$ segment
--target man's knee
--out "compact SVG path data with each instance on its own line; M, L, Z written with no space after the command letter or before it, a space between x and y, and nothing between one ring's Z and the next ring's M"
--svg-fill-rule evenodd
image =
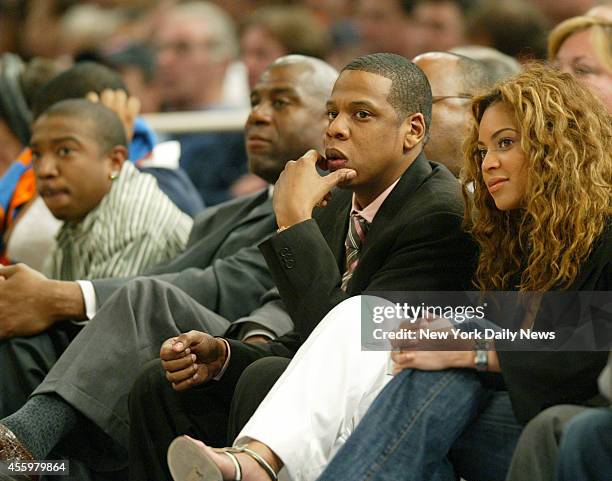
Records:
M158 397L161 390L167 387L168 381L167 381L159 359L155 359L148 362L144 365L133 386L130 392L128 401L130 413L141 410L143 405Z
M568 450L572 452L587 451L591 450L593 446L604 445L609 442L609 436L612 431L612 410L608 408L588 409L574 417L566 426L562 440L562 450Z
M266 357L256 361L247 367L240 377L234 395L252 399L256 398L262 400L276 382L280 377L290 363L290 359L279 357Z
M235 389L230 412L230 417L228 427L228 441L231 443L251 417L259 405L290 363L290 359L278 357L266 357L256 361L246 368L240 377Z

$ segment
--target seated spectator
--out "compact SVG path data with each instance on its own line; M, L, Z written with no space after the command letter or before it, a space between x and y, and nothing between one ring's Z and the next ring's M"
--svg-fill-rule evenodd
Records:
M298 54L310 56L317 58L324 58L330 46L329 35L310 11L302 7L292 6L269 6L257 10L247 18L243 25L240 41L241 47L241 58L248 71L249 87L252 89L265 69L278 57L290 54Z
M223 93L224 81L227 77L228 68L237 55L238 45L233 22L221 8L209 2L188 2L171 6L155 32L154 44L157 51L156 64L164 111L194 111L233 108L224 99ZM247 165L243 134L239 132L207 132L198 134L184 133L173 135L173 139L181 143L180 165L186 172L206 205L211 206L231 198L230 187L234 181L247 172Z
M118 71L131 94L139 99L141 103L141 113L145 114L150 113L159 112L160 108L160 95L159 86L155 77L155 54L152 48L145 44L137 43L132 43L114 52L107 56L106 60L114 69Z
M450 52L477 60L484 64L487 68L492 82L496 82L510 76L518 73L521 69L521 64L515 59L493 48L474 45L465 45L467 46L458 47L451 49Z
M546 59L546 37L548 26L540 11L533 5L525 0L506 0L502 2L495 0L479 0L476 6L471 9L466 21L466 30L468 43L492 47L520 61L532 59Z
M534 481L607 481L612 478L612 409L608 407L592 408L576 405L559 405L545 410L527 424L520 437L509 470L507 481L521 481L527 479ZM600 393L612 403L612 354L610 354L608 363L599 378Z
M168 149L161 147L161 152L156 152L157 142L157 136L142 118L138 117L134 120L135 112L129 120L129 141L129 159L140 169L154 176L157 180L159 186L178 207L192 217L204 207L194 187L183 170L179 168L177 157L175 153L176 149ZM100 96L104 90L111 90L129 92L119 73L103 65L93 62L81 62L58 75L43 87L36 97L33 107L33 112L35 116L53 104L62 100L74 98L82 98L92 92ZM167 157L167 153L173 154Z
M127 159L127 142L123 124L110 109L85 99L60 101L40 115L33 125L30 146L38 193L54 216L64 222L57 236L57 244L47 262L45 272L49 277L60 280L89 279L103 277L135 275L150 267L173 257L184 249L192 224L191 218L179 210L159 188L153 177L139 172Z
M243 25L240 41L241 47L241 59L247 69L249 88L252 89L264 71L273 61L282 56L290 54L297 54L320 58L324 58L330 46L330 39L326 30L317 20L311 11L302 7L292 6L269 6L257 10L251 14ZM265 186L266 181L250 173L242 176L231 186L232 196L239 197L257 191Z
M418 34L424 51L446 51L458 46L465 44L465 20L469 10L475 2L474 0L415 0L414 17Z
M45 259L52 246L59 224L36 193L29 149L24 149L9 170L0 180L0 256L4 257L3 264L23 262L40 271ZM178 168L179 147L175 142L156 145L156 136L142 119L129 117L126 121L130 130L129 158L139 169L154 176L159 186L180 209L192 216L203 208L201 200L184 171ZM126 90L118 73L99 64L84 62L71 67L32 92L32 107L35 116L58 101L73 98L82 98L89 93L101 94L106 89ZM29 110L20 114L21 121L28 125L27 137L29 140L29 118L31 114Z
M551 32L548 38L548 54L549 60L555 63L561 70L572 74L586 87L593 91L602 101L612 114L612 21L594 16L582 16L568 19L556 26Z
M430 139L425 145L424 152L430 160L443 164L458 178L463 163L461 152L461 147L468 133L471 99L480 91L489 88L492 83L486 65L478 61L452 53L440 52L428 52L415 57L413 61L425 74L430 84L432 92L432 117Z

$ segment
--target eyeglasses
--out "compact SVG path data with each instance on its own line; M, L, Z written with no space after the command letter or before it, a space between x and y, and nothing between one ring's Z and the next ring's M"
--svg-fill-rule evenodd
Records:
M457 94L459 95L438 96L432 96L432 103L435 103L443 100L456 98L463 99L467 99L471 100L472 99L472 95L468 94Z

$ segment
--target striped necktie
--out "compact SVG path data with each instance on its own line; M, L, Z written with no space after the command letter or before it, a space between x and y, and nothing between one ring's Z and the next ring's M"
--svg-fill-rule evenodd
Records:
M342 290L346 291L349 282L358 263L360 251L364 242L369 225L367 221L357 213L352 213L350 217L349 228L345 242L345 271L342 277L342 281L341 286Z

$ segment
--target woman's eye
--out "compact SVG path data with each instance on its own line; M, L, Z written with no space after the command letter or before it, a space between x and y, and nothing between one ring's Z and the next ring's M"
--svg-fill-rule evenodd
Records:
M584 75L588 75L594 73L593 69L587 66L581 65L574 67L574 75L579 76Z
M59 155L63 157L69 155L71 151L72 150L66 147L61 147L58 151L58 155Z
M514 142L512 139L504 138L505 139L501 139L499 143L499 147L502 149L506 149L511 147L512 146Z
M487 150L486 149L480 148L481 149L477 149L476 153L478 158L481 160L484 160L485 156L486 158Z

